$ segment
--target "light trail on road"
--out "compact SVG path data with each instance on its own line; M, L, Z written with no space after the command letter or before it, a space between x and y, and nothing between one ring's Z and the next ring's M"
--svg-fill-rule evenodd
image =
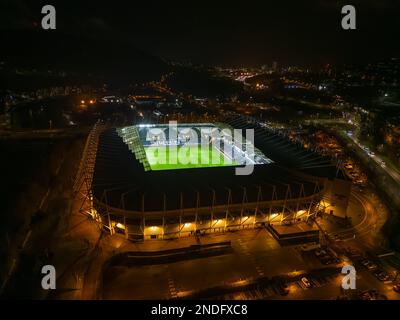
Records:
M352 140L358 147L368 155L370 159L374 160L375 163L390 176L397 182L400 183L400 175L396 169L392 168L390 164L385 164L387 165L383 166L382 167L383 159L376 155L372 155L367 152L357 139L347 133L346 132L346 136Z

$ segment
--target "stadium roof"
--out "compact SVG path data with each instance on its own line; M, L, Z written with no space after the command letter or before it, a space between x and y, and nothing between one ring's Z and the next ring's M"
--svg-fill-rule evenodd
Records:
M262 127L251 119L248 119L244 117L235 117L226 121L235 128L248 129L255 129L255 145L267 156L274 161L288 168L295 169L313 176L332 179L334 178L347 179L344 173L336 167L329 157L318 154L305 149L299 144L293 143L287 138L276 131Z
M211 206L214 192L215 194L215 205L226 204L229 192L231 190L232 203L242 203L244 186L247 190L246 195L246 202L256 202L259 190L261 190L261 201L267 201L271 200L274 188L278 199L283 199L286 194L288 185L290 185L291 198L297 198L304 189L304 196L311 196L315 191L315 180L308 176L296 174L292 169L300 170L312 176L334 178L337 169L326 160L291 143L280 136L258 127L255 130L255 145L276 163L255 166L253 174L246 176L235 175L235 167L221 167L186 169L158 171L145 171L142 164L136 158L113 128L101 133L98 149L92 188L95 196L98 200L102 199L106 191L108 206L134 211L160 211L164 209L164 197L166 201L166 210L175 210L181 208L182 203L184 208L196 208L197 196L199 194L199 207ZM236 128L255 127L242 119L233 119L228 123Z

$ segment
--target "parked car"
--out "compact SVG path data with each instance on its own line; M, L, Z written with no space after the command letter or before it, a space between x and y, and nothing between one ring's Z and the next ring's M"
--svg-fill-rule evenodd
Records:
M387 300L387 296L386 296L382 294L376 290L365 290L367 291L362 291L359 295L360 299L363 300Z
M385 271L381 270L378 270L374 272L375 277L379 278L377 279L383 282L388 281L390 277L389 276Z
M381 273L378 277L379 280L383 282L389 281L390 276L389 275L385 273Z
M359 262L364 266L367 266L371 261L368 260L368 259L364 259Z
M371 296L370 292L366 291L364 291L359 294L359 298L362 300L372 300L372 296Z
M373 274L375 277L378 277L379 275L380 274L384 271L380 269L378 269L374 271Z
M370 270L372 270L377 268L377 265L375 263L371 262L370 262L365 266Z

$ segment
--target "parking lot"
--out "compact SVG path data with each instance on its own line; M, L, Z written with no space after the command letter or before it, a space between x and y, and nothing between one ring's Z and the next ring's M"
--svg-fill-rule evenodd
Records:
M220 285L226 283L232 283L246 279L271 276L289 273L298 270L305 270L321 267L320 263L303 255L300 247L281 247L273 237L264 229L246 230L235 233L229 233L215 237L215 241L225 241L230 240L232 244L232 253L211 257L187 260L163 265L154 265L131 267L114 267L107 269L104 275L103 298L110 299L129 299L154 298L166 299L173 297L173 293L185 292L195 290L199 290Z
M215 241L231 241L232 248L231 252L205 258L195 258L172 263L130 267L114 266L104 271L102 299L166 299L190 297L200 292L204 298L221 299L333 299L350 296L357 299L376 299L380 298L399 299L400 295L392 289L394 284L385 280L385 274L378 263L365 256L365 252L350 247L342 252L313 244L281 247L273 237L264 229L256 229L214 236ZM344 293L341 289L342 274L340 274L341 266L345 263L354 263L357 271L357 291ZM218 294L209 288L226 288L235 287L227 293ZM249 288L248 283L254 283Z

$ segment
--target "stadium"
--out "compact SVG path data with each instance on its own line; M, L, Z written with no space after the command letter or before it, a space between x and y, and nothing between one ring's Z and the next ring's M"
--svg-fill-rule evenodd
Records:
M86 205L81 209L98 221L100 226L112 234L120 234L131 240L169 239L272 225L291 225L307 220L322 210L346 211L350 190L350 183L331 160L305 149L274 130L258 124L255 120L243 117L230 117L219 123L157 124L142 124L119 128L94 129L87 146L91 150L85 160L81 184L87 186ZM236 174L236 170L249 164L253 166L252 173L247 175ZM246 138L245 129L254 129L254 143ZM237 130L244 134L236 135Z
M122 128L117 130L118 135L119 135L131 151L135 154L135 158L142 163L145 171L152 170L169 170L242 165L247 163L254 164L267 164L272 162L267 158L249 141L243 137L241 133L237 131L225 124L194 123L190 124L178 124L173 122L168 124L148 125L139 125Z

